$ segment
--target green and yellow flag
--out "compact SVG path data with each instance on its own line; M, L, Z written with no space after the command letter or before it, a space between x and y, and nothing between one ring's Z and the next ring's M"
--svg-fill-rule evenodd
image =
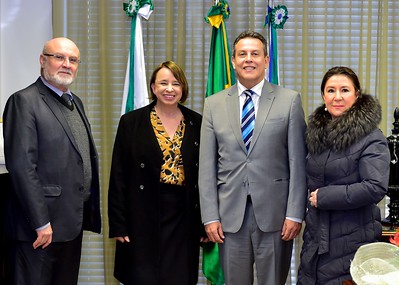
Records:
M231 53L224 19L229 18L230 12L228 2L224 0L220 0L217 4L211 7L205 20L212 26L212 33L210 51L208 77L207 84L206 97L207 97L229 87L235 83L235 76L231 61Z
M206 93L206 97L210 96L220 91L229 87L235 83L235 76L231 61L231 53L224 19L229 18L230 12L228 1L221 0L211 7L205 20L208 23L212 26L212 33L210 50L208 76ZM203 243L203 259L202 264L203 274L212 285L224 285L224 275L220 263L218 245L215 243Z

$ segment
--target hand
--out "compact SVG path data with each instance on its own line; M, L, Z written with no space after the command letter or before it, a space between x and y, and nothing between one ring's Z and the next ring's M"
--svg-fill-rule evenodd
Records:
M128 242L129 244L130 240L128 236L123 236L125 237L115 237L115 241L116 240L122 243L127 242Z
M213 242L219 243L223 243L224 237L224 236L221 223L218 221L219 222L215 222L205 225L205 230L207 234L210 241Z
M209 242L209 238L207 237L200 237L200 243L205 243Z
M302 223L300 223L287 219L286 218L283 225L282 234L282 240L287 241L291 240L297 237L300 232L302 225Z
M33 248L36 249L41 246L43 249L47 247L52 241L52 235L53 233L51 225L49 225L45 228L40 230L35 231L37 232L37 239L35 240L33 244Z
M316 189L316 190L310 193L310 197L309 199L311 206L315 207L316 209L317 207L317 194L319 190L320 189Z

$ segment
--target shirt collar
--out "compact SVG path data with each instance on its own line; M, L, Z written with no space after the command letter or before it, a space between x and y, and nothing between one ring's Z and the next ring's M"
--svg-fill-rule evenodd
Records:
M40 76L41 79L44 84L53 91L59 96L61 97L64 93L70 94L69 95L72 99L72 95L70 90L69 89L65 92L63 92L54 86L49 83L43 76Z
M253 92L259 96L261 96L262 90L262 89L264 85L265 80L263 78L263 80L253 87L251 89ZM244 87L237 79L238 96L242 96L241 95L244 91L248 89L249 88Z

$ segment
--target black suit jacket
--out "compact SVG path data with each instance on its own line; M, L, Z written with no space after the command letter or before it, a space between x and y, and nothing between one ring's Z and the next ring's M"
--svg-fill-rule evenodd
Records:
M70 128L60 108L62 107L52 93L39 78L36 82L26 88L11 95L7 102L3 116L4 122L4 144L6 165L11 177L12 185L8 206L6 225L6 233L12 238L23 241L34 241L37 236L34 230L50 222L53 230L53 242L70 241L79 235L82 229L97 232L101 232L101 224L99 192L98 157L87 118L81 101L77 96L73 95L76 107L82 118L89 136L92 171L91 197L88 202L83 202L83 187L84 183L82 158Z

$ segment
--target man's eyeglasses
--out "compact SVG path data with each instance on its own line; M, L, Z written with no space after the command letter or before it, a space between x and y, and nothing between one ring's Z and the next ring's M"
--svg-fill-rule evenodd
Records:
M56 54L51 54L45 53L42 55L47 56L49 56L54 58L57 62L66 62L64 61L68 59L68 61L72 64L78 64L82 61L75 57L66 57L62 55Z

